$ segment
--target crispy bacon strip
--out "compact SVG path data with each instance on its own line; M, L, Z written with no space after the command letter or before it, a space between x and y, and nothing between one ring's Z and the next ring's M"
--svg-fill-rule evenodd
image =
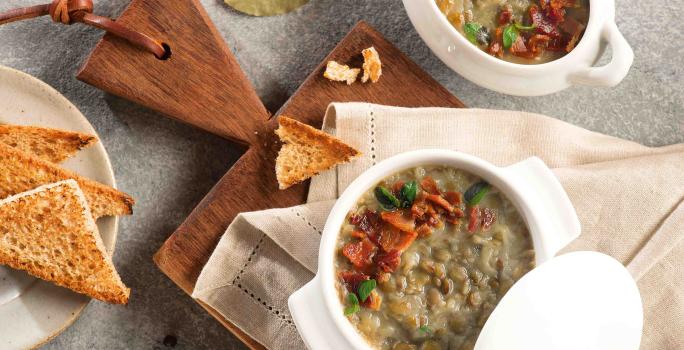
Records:
M462 194L459 192L455 192L451 191L444 194L445 198L451 205L456 206L460 205L462 202Z
M455 209L453 207L446 199L439 195L433 194L427 196L427 200L446 210L447 212L451 212Z
M421 188L426 192L430 194L439 194L439 190L435 181L432 177L428 176L426 176L421 180L420 184Z
M365 274L353 271L342 271L338 273L338 278L340 278L348 291L356 293L359 285L362 281L369 280L371 277Z
M382 226L382 221L379 214L374 211L366 210L363 214L359 215L352 215L350 218L350 223L356 226L356 228L360 230L370 236L376 233Z
M469 220L467 230L470 233L474 233L480 228L479 208L476 206L472 207L468 207L468 212Z
M396 270L400 263L400 252L396 250L392 251L378 254L375 259L377 265L380 269L382 271L390 273Z
M342 248L342 252L356 268L365 269L369 267L373 262L373 257L375 256L378 249L376 245L367 238L362 240L348 243Z
M415 224L414 220L410 217L405 217L401 211L392 211L390 212L382 212L381 215L382 220L397 229L405 232L409 232L415 230Z
M367 308L375 311L379 310L382 303L382 299L378 293L374 290L372 290L366 301L361 302L361 305Z

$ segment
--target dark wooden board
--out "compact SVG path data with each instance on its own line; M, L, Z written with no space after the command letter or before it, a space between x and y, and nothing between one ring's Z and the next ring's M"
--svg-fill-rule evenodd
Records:
M134 0L118 21L134 29L164 40L172 47L171 60L161 61L128 45L115 37L105 36L79 73L78 78L107 91L137 102L177 119L248 146L246 152L213 188L155 255L154 260L162 271L187 293L191 293L201 271L221 236L235 216L240 212L296 205L304 202L309 184L295 186L285 191L278 190L274 170L274 164L279 145L273 132L277 124L275 118L271 118L203 9L197 0ZM433 106L464 107L462 103L366 23L360 22L319 65L278 113L287 115L306 123L320 127L327 105L332 102L358 101L409 107ZM370 46L377 48L383 62L383 75L378 83L348 85L323 79L322 74L327 60L360 64L360 51ZM252 349L264 348L206 305L199 303L212 315Z

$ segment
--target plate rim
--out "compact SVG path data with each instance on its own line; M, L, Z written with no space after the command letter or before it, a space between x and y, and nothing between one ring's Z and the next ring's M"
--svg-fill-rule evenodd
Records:
M25 79L51 97L66 110L70 110L74 116L76 116L82 124L87 126L100 142L98 142L92 146L101 150L104 156L104 160L107 174L107 180L105 184L116 189L117 187L114 170L108 153L103 144L99 135L94 127L81 111L69 100L61 93L49 84L30 74L4 65L0 65L0 75L6 74L13 75L20 79ZM28 349L36 349L46 344L61 334L71 326L72 326L92 300L92 298L86 300L76 309L72 313L60 327L50 332L46 332L46 336L28 347ZM119 217L113 216L113 233L110 246L106 247L109 254L113 256L118 236L119 222ZM33 284L29 289L36 287ZM44 127L50 127L45 125L40 125Z

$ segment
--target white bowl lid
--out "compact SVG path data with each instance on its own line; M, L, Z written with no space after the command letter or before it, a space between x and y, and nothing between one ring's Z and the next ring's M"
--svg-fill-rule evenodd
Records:
M640 344L643 322L642 303L636 283L623 265L611 257L601 253L584 251L569 253L554 258L542 264L528 273L515 284L502 299L483 328L474 350L612 350L637 350Z

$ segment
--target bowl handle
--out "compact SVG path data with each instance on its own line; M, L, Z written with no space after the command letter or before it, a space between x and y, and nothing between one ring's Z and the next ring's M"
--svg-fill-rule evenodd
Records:
M347 349L352 348L335 325L324 302L320 278L317 276L291 295L288 299L288 307L293 320L299 333L308 349Z
M569 243L580 235L581 227L575 210L567 194L554 174L540 158L532 157L525 160L504 168L518 189L526 194L529 209L532 213L525 213L536 218L537 229L540 235L539 240L540 246L534 245L537 252L537 264L542 263L551 258Z
M634 54L632 49L629 44L619 30L613 19L609 19L606 23L601 33L602 39L609 43L612 49L612 57L610 62L604 66L583 68L569 76L570 83L596 86L613 87L622 81L628 73L633 62Z

